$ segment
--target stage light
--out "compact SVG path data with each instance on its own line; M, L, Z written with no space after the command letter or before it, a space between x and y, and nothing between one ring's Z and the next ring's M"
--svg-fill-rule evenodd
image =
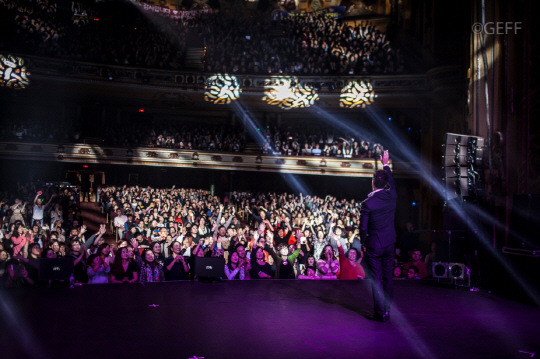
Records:
M409 126L408 131L411 131L411 128Z
M233 101L237 100L240 94L241 90L240 85L238 80L235 76L226 74L218 74L208 78L206 82L207 84L207 89L205 92L205 100L212 103L217 104L229 104Z
M141 108L141 109L138 110L139 113L144 113L145 111L145 110Z
M84 166L83 164L83 168L89 168L89 166L85 164Z
M448 278L448 263L438 262L432 264L433 279L434 278Z
M296 108L305 108L311 106L318 99L318 95L314 88L306 84L299 83L298 79L294 77L277 76L273 76L265 81L265 95L262 100L271 105L275 105L285 110Z
M351 81L342 89L340 97L340 107L349 108L358 108L356 107L364 108L368 105L372 104L374 99L376 96L372 88L371 84L367 81Z
M0 86L4 86L9 87L16 89L23 89L30 84L29 83L28 77L30 74L27 70L25 66L25 60L19 57L15 57L11 55L4 56L0 54Z
M412 202L412 206L416 206L418 204L416 202Z
M392 118L390 117L387 119L390 121L392 121Z

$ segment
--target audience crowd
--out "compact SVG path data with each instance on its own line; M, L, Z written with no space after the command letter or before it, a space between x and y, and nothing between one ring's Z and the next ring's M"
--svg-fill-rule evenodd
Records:
M13 21L15 38L12 45L18 52L50 57L119 65L166 69L179 69L183 60L187 27L162 19L157 23L152 23L139 13L133 21L122 21L118 18L114 21L100 21L100 11L95 3L71 3L71 8L61 1L35 0L0 0L0 12ZM109 5L103 3L101 9Z
M81 138L81 133L75 131L67 126L60 124L47 123L46 125L41 121L38 120L34 121L23 120L18 117L16 123L9 123L8 119L0 129L0 140L31 142L52 142L56 143L67 142L78 142Z
M215 72L241 74L304 75L361 75L403 72L402 60L399 50L394 49L385 35L378 31L374 25L364 23L354 27L337 20L309 14L303 17L290 17L276 23L268 19L255 18L241 19L224 19L218 16L208 18L202 32L207 48L207 54L205 64L207 72Z
M192 123L186 122L179 123L158 121L149 123L131 123L129 127L122 123L109 122L102 132L103 145L121 147L153 147L192 150L224 152L244 152L250 139L247 132L240 126ZM380 143L360 138L356 138L347 133L338 133L335 129L312 124L308 127L304 126L269 126L262 131L263 136L250 141L262 140L264 144L260 147L260 153L267 155L320 156L343 158L376 158L385 151ZM36 122L21 122L3 127L0 133L0 140L32 142L64 142L81 143L83 139L83 134L61 126L45 126Z
M115 146L129 147L133 146L154 147L161 147L194 150L228 152L239 152L244 149L246 141L246 133L239 127L225 125L219 126L213 125L191 124L187 123L176 126L170 122L162 124L143 124L126 127L125 123L113 124L108 124L108 129L104 132L105 138L105 144Z
M376 142L372 143L367 140L353 137L349 134L339 134L335 129L322 127L310 126L308 130L305 126L289 126L282 128L275 127L273 128L268 127L265 132L265 142L261 148L263 154L314 156L329 156L341 158L377 158L385 151L381 144Z
M353 199L296 195L284 193L233 193L222 200L202 190L173 188L165 189L134 187L109 187L100 189L96 195L116 235L116 242L104 243L109 224L102 223L95 233L89 232L81 215L78 189L73 187L49 187L39 190L33 183L19 185L18 191L4 194L0 204L2 224L0 232L0 270L5 288L32 285L55 286L69 285L68 281L44 281L39 279L39 258L69 257L74 261L74 281L81 283L101 283L146 282L197 279L193 270L198 257L222 257L225 261L224 273L228 279L300 279L311 280L364 279L366 275L362 261L364 252L359 237L359 222L360 204ZM419 251L411 250L411 257L402 263L397 249L394 279L416 279L428 276Z
M0 0L0 17L14 23L8 29L14 34L9 41L12 51L50 57L90 62L162 69L182 69L187 49L186 38L201 44L189 46L206 49L204 60L205 71L215 73L291 75L356 75L398 73L403 71L403 61L399 51L392 46L386 36L369 23L351 26L341 21L311 14L303 17L289 17L276 22L270 15L255 17L230 17L219 11L202 18L174 20L156 15L148 18L130 8L113 8L120 5L85 3L42 0ZM124 20L120 17L111 20L110 12L133 12L132 19ZM110 15L100 19L101 13Z

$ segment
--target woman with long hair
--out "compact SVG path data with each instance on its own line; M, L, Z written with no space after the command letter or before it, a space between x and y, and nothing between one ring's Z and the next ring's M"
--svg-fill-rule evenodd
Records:
M160 282L165 280L164 272L161 264L156 261L153 251L149 249L145 249L142 254L142 256L137 256L138 251L134 251L136 257L135 257L140 266L139 279L140 282Z
M21 221L24 226L25 222L23 215L27 212L26 211L25 207L26 203L22 203L21 199L16 199L14 205L10 207L12 211L12 215L9 224L14 223L17 221Z
M257 246L253 249L251 257L256 260L252 264L250 275L251 279L268 279L272 278L272 273L271 266L265 261L265 257L264 250L261 246Z
M246 279L245 270L248 263L240 258L237 251L234 251L230 254L228 263L225 266L225 274L229 280L238 279L242 280Z
M163 254L162 253L162 247L160 242L152 242L150 245L150 249L151 249L154 255L155 259L158 263L163 266L163 265L165 258Z
M323 279L330 280L337 279L337 274L339 270L339 262L336 258L332 246L328 243L323 249L321 253L320 258L317 262L317 267L319 276Z
M129 252L127 247L122 247L118 249L116 254L115 259L111 267L110 278L110 283L132 283L138 281L138 272L136 264L132 261L129 260Z
M319 280L322 278L321 277L317 275L317 271L315 259L313 256L308 256L306 260L305 269L303 273L298 276L298 279L309 280Z

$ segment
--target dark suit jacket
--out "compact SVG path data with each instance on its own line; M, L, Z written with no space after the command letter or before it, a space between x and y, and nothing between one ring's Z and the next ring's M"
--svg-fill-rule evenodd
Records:
M395 212L397 200L397 193L391 171L388 166L384 166L388 179L388 183L389 189L384 189L375 193L361 204L360 230L361 242L368 248L383 248L396 242L396 235L394 221Z

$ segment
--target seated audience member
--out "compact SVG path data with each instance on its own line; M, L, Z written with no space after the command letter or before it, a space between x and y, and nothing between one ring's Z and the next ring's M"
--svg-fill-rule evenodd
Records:
M298 276L298 279L309 280L320 280L321 278L320 276L316 275L317 267L316 269L315 260L314 256L310 256L306 259L306 263L304 272Z
M339 255L340 273L339 279L345 280L350 279L365 279L365 272L361 264L362 258L363 258L356 248L350 248L346 256L345 254L340 240L336 240Z
M28 272L24 266L23 267L17 259L13 258L6 262L6 271L2 278L3 284L5 288L17 288L25 286L32 286L35 284L28 274Z
M135 256L140 268L139 277L140 282L160 282L165 280L165 277L162 265L156 261L154 254L151 249L145 249L142 255L137 255L138 252L134 252Z
M127 247L123 247L118 249L113 264L111 265L110 278L110 283L132 283L138 281L138 270L137 266L134 262L129 260L129 252Z
M419 268L413 265L406 270L406 278L410 280L417 279L421 279L419 276Z
M233 251L229 256L229 260L225 267L225 273L228 279L231 280L237 279L244 280L246 279L246 273L247 261L241 260L239 255L237 251Z
M412 252L412 261L408 262L404 264L404 269L408 274L408 269L413 266L416 266L418 271L418 276L422 279L427 277L428 275L427 269L425 263L421 261L422 255L420 251L416 249L415 248Z
M176 241L171 244L170 251L173 254L164 260L163 269L164 267L165 280L169 281L182 280L188 280L189 267L188 266L187 261L181 253L182 249L182 244Z
M165 257L164 256L162 253L162 248L161 243L157 242L152 242L150 246L150 248L152 251L154 255L155 259L159 264L163 266L164 264Z
M88 264L87 272L88 276L88 284L100 284L109 282L108 275L111 269L107 260L104 260L102 256L98 254L94 254L89 257L87 262Z
M323 279L328 280L337 279L337 274L340 268L339 265L339 261L335 257L335 255L331 245L326 245L321 253L320 259L317 261L318 275Z
M268 279L272 278L271 267L265 260L265 255L264 250L261 246L256 246L251 255L255 261L252 265L251 272L251 279ZM264 238L261 239L264 240Z
M393 280L400 280L404 279L403 276L403 267L401 266L395 266L393 270Z

